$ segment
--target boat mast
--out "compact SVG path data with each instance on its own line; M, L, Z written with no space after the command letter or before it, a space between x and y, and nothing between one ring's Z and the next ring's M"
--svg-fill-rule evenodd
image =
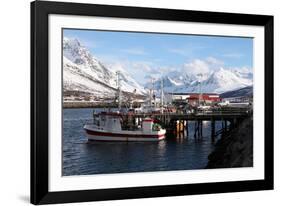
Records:
M151 86L149 90L149 108L153 107L152 106L152 99L153 91L152 93L153 81L153 77L151 80Z
M116 73L117 77L117 81L118 95L118 108L119 112L121 110L122 102L122 97L121 82L120 71L117 71Z
M161 113L163 113L164 100L164 96L163 85L163 78L161 78Z
M199 94L199 107L201 105L202 101L203 94L202 93L202 87L201 89L202 85L201 86L202 82L202 74L200 75L199 86L199 91L200 89Z
M153 77L152 82L152 87L153 85L152 92L153 96L154 108L156 108L156 100L155 87L155 80Z

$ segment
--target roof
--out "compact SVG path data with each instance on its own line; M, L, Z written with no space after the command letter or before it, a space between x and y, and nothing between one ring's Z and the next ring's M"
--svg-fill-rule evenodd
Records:
M206 95L220 95L217 93L170 93L168 94L175 95L201 95L199 94Z

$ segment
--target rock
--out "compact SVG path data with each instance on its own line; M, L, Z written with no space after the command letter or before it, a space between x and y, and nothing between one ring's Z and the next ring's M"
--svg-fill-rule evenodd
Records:
M229 133L221 138L216 144L214 151L210 154L208 158L209 160L208 164L206 168L224 168L247 167L253 167L253 120L249 117L241 122L240 124Z

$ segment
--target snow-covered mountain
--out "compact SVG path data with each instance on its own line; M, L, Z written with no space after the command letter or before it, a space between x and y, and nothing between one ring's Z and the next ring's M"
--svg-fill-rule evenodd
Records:
M175 71L171 72L163 77L162 80L160 78L155 81L154 86L155 89L158 90L161 88L161 81L163 81L163 87L165 92L194 92L217 93L221 93L238 89L253 85L253 79L252 81L253 76L251 71L243 70L243 71L220 68L220 69L207 73L188 74L183 72ZM152 87L151 82L145 85L148 89Z
M112 64L106 65L102 63L76 39L63 38L63 84L65 92L88 93L98 97L115 97L117 86L116 82L117 78L117 70L120 74L121 80L121 87L123 91L143 95L147 94L147 91L123 68L122 64ZM150 82L145 85L145 89L154 87L158 92L161 88L161 81L163 81L164 92L211 92L222 93L235 90L253 85L253 72L247 68L231 69L218 68L220 69L204 70L176 70L168 72L161 78L155 80L153 84Z
M112 97L115 95L117 87L116 81L117 79L117 69L120 73L121 80L121 89L126 92L132 93L141 94L141 95L146 93L145 89L136 82L124 69L108 68L98 60L76 39L63 38L63 83L64 91L73 91L90 93L100 97Z

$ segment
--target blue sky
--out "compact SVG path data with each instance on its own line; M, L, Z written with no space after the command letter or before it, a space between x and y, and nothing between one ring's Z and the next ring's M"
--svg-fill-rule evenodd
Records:
M124 67L131 67L125 69L140 81L144 81L144 71L152 73L163 70L162 72L169 70L180 68L185 64L189 64L196 60L202 61L206 63L211 62L216 64L225 68L247 68L252 69L253 65L253 38L228 37L212 36L189 35L145 33L127 32L117 32L89 30L76 30L64 29L64 37L75 38L79 40L82 44L90 50L92 54L105 64L120 64Z

